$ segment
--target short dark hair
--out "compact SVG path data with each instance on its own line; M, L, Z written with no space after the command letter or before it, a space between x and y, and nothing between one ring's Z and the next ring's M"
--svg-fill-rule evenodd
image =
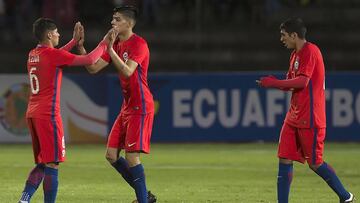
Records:
M136 20L138 16L139 10L138 11L137 7L130 5L122 5L124 6L120 6L113 9L114 14L115 13L118 12L127 17L135 21L136 21Z
M53 30L57 29L57 27L54 21L48 18L38 18L33 24L33 33L37 40L42 41L44 38L47 31Z
M280 25L280 29L285 31L290 34L293 33L297 33L298 37L301 39L305 39L305 34L306 36L307 29L302 19L300 18L290 18L288 19Z

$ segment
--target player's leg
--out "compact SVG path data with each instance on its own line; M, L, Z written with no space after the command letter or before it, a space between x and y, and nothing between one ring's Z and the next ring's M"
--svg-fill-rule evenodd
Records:
M122 118L122 114L120 114L113 125L112 129L108 138L106 153L105 157L108 162L115 168L117 172L121 174L121 175L124 179L130 186L134 188L133 185L133 179L129 170L129 168L128 164L124 158L120 156L119 156L121 147L122 148L124 148L125 133L123 120Z
M28 176L25 185L22 195L19 202L21 203L25 203L30 202L30 200L33 195L34 194L41 183L44 177L44 170L45 166L43 164L39 163L38 156L40 152L40 146L38 138L34 124L32 119L27 119L27 122L32 140L33 150L35 161L35 163L38 163L32 170Z
M278 171L277 182L277 186L278 202L281 203L288 203L289 198L290 188L292 180L293 174L293 163L292 161L288 159L284 159L280 158L279 161Z
M44 171L45 173L44 181L43 181L44 201L46 203L55 203L58 189L58 163L47 163Z
M303 162L303 160L299 154L297 140L297 135L296 128L284 123L280 134L278 150L279 164L278 168L277 187L277 197L279 203L288 203L289 199L290 188L292 180L293 174L293 160Z
M60 117L56 117L51 120L42 120L40 125L43 132L40 135L41 150L41 154L42 162L46 163L44 171L45 175L43 182L44 200L45 203L54 203L56 199L58 188L58 167L59 163L65 161L65 144L63 130L62 121Z
M352 199L352 194L347 191L346 190L339 179L334 170L330 165L323 161L323 153L326 130L325 128L318 129L316 128L312 128L310 129L302 129L298 132L301 134L301 140L303 151L307 160L310 168L323 179L325 180L330 187L338 196L341 202L345 202Z
M41 183L44 177L44 165L42 164L37 164L32 170L29 175L27 180L25 184L24 190L23 190L21 198L20 197L20 202L30 202L30 200L33 195L36 191Z
M116 148L107 147L106 154L106 158L108 161L123 178L132 188L134 188L133 183L133 179L130 172L129 167L127 162L123 157L119 156L120 151Z
M126 152L125 157L129 165L129 170L133 178L133 185L136 193L137 201L140 203L147 203L147 191L145 179L145 175L143 166L140 161L140 153L134 152Z
M131 174L133 178L133 182L137 198L138 203L156 202L156 198L153 198L153 200L148 199L150 196L147 191L145 177L144 168L140 160L140 153L150 153L150 141L153 122L153 116L152 112L151 114L141 115L128 115L124 120L127 127L125 143L125 158L129 165L129 169Z
M346 190L340 180L336 174L334 169L328 164L328 163L324 162L322 164L318 165L309 165L310 168L323 179L338 196L340 200L341 203L351 202L355 199L354 198L353 194L352 194Z

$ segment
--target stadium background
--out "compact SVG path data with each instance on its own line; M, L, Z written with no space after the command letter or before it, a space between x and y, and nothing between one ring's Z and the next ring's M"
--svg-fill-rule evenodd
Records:
M359 92L360 42L360 1L354 0L240 0L151 0L135 1L113 0L27 0L18 1L0 0L0 126L1 182L10 181L13 187L0 187L0 202L15 202L28 168L31 163L30 141L24 119L28 93L26 66L27 54L36 44L31 32L31 24L38 16L47 16L56 20L61 35L60 44L65 44L71 37L74 23L79 20L85 26L86 48L91 51L110 27L112 8L123 3L138 4L141 12L135 31L148 41L151 53L149 72L150 87L155 95L157 113L155 118L153 138L153 155L144 160L149 166L149 184L165 202L206 202L243 202L274 202L275 190L267 188L273 186L276 173L275 146L288 103L288 95L280 91L258 89L254 80L265 74L283 75L288 67L289 50L285 49L279 41L279 24L285 19L292 16L302 17L308 28L307 40L318 44L323 53L326 69L328 141L339 142L330 144L328 151L348 184L357 195L360 191L360 187L356 186L360 179L359 165L348 165L358 159L359 151L360 96ZM101 155L107 134L120 106L121 97L114 67L110 66L97 75L89 75L83 67L65 68L61 102L66 136L71 156L67 167L75 167L76 158L88 153L95 157L96 152ZM204 187L207 192L214 190L211 179L199 186L194 173L203 173L199 169L210 170L209 177L220 176L216 183L224 186L222 191L215 190L212 196L203 195L203 190L192 192L189 182L194 181L194 186ZM188 190L169 188L155 171L161 170L165 171L174 169L174 175L188 180ZM234 177L221 177L218 173L230 172L226 166L239 163L235 172L252 170L255 174L246 174L235 177L242 181L238 184L232 185L224 182ZM264 187L256 183L258 188L255 193L239 185L243 180L248 185L253 183L245 177L256 177L257 174L267 181ZM312 189L304 190L294 196L295 202L311 202L299 194L308 194ZM243 200L236 190L227 191L229 187L239 187L248 194ZM9 178L15 170L24 176L16 182ZM323 197L334 195L325 187L317 192ZM230 163L217 154L212 154L214 149L233 159ZM267 174L257 170L265 165L273 169ZM255 162L236 156L232 156L233 152L250 157ZM63 196L62 202L73 202L74 196ZM70 147L76 143L102 144L98 145ZM16 160L25 162L12 168L8 167ZM90 163L101 160L107 171L104 158L94 159ZM300 176L305 177L310 175L300 169ZM307 179L303 185L318 183ZM82 176L74 172L63 176ZM97 167L88 171L97 173ZM190 153L202 155L195 158ZM163 153L168 153L168 157L162 157ZM169 195L172 190L179 193ZM120 187L111 184L109 188ZM184 143L197 143L192 146ZM171 168L161 166L170 164ZM213 162L213 158L221 161ZM120 192L128 192L125 188ZM223 193L216 197L217 192ZM251 142L258 144L243 144Z

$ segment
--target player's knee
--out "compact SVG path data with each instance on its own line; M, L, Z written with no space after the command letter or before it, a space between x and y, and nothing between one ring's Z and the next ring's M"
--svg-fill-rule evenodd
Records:
M282 158L280 158L279 161L281 164L293 164L293 161L288 159Z
M59 163L54 163L50 162L52 163L46 163L45 166L51 168L58 169Z
M135 166L141 163L140 160L139 154L137 153L126 153L125 158L129 165L131 167Z
M126 159L129 166L129 167L133 167L141 163L139 160L127 159Z
M117 159L116 155L110 153L106 153L105 157L107 161L111 164L117 161Z
M317 165L310 164L308 165L311 170L316 171L317 170L319 166Z

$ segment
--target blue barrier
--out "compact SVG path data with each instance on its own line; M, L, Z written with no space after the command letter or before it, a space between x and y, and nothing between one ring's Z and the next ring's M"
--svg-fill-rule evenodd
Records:
M278 90L257 88L255 81L263 74L255 73L225 73L203 74L150 74L149 83L158 107L154 122L153 135L152 140L160 142L209 142L218 141L222 142L255 141L259 140L268 141L277 141L278 137L288 106L290 94ZM340 141L360 141L360 99L358 78L360 73L331 73L326 75L327 113L327 140ZM122 100L119 81L116 75L108 75L107 87L109 92L107 104L109 108L109 130L118 113Z
M159 74L149 73L149 85L154 96L156 109L152 141L157 142L232 142L263 141L277 141L290 99L290 93L272 89L262 89L256 85L255 80L263 75L272 74L284 78L284 74L273 72L262 73L256 72L246 73L211 73L195 74L185 73ZM120 85L117 75L113 74L103 74L92 76L85 74L66 74L63 79L62 100L62 113L64 121L66 135L71 139L89 140L90 133L95 141L105 138L119 112L122 100ZM326 78L327 139L333 141L360 141L360 86L358 81L360 77L360 72L347 73L343 72L327 73ZM30 142L29 136L23 136L28 133L25 121L26 100L24 96L28 90L26 83L29 78L25 75L1 75L0 89L3 93L0 97L0 142Z

